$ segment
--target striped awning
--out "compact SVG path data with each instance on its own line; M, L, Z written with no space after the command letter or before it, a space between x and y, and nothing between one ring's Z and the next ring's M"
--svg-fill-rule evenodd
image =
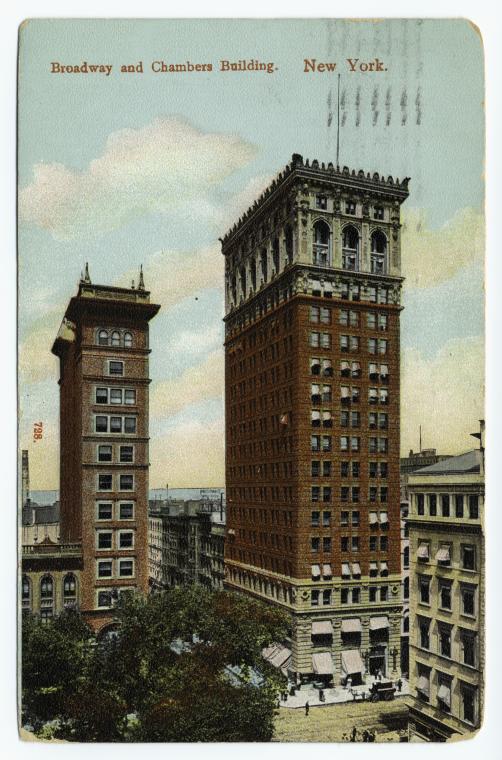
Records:
M445 684L441 684L438 689L437 696L438 700L442 701L447 707L451 707L451 689Z
M313 621L312 626L311 635L333 635L333 628L331 620L323 620L321 621Z
M331 564L327 563L325 563L324 565L323 563L322 573L324 578L333 576L332 575L332 569Z
M364 664L361 656L359 650L353 649L355 650L343 650L341 653L341 665L342 673L346 676L353 674L364 673Z
M377 630L381 630L389 627L389 621L387 617L383 616L375 617L370 618L370 622L369 626L370 630L374 631Z
M313 672L319 675L329 675L333 674L333 662L332 658L331 653L327 652L320 653L314 653L312 656L312 662Z
M350 576L350 568L349 563L342 563L342 576Z
M358 633L362 632L362 627L360 618L352 618L350 619L343 619L341 626L341 633Z
M449 562L450 560L450 550L448 546L441 546L436 554L436 560L439 562Z
M320 578L321 573L320 566L321 565L316 564L311 566L311 573L313 578Z
M417 557L420 559L428 559L429 557L429 548L427 544L422 543L418 546L417 553Z

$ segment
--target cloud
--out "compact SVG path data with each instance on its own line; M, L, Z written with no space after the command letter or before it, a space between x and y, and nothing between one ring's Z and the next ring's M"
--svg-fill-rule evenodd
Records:
M180 209L196 218L211 218L217 204L213 196L215 188L234 172L248 163L257 152L254 146L235 135L202 132L182 119L174 117L160 117L140 129L123 129L110 134L102 154L81 171L69 168L60 163L34 165L34 181L19 192L20 221L32 223L51 233L55 239L65 240L115 229L141 216L151 213L171 214Z
M29 383L37 383L50 378L56 382L58 378L58 360L50 351L57 334L64 312L64 305L59 309L50 309L44 318L36 321L19 346L19 356L18 363L20 388Z
M221 417L209 423L182 422L165 436L151 439L151 459L150 482L152 488L168 482L171 487L190 487L199 486L216 487L224 484L224 419Z
M220 288L223 293L224 273L224 261L218 243L193 251L164 250L151 255L146 261L144 267L145 287L152 292L152 299L161 305L162 309L165 310L182 300L202 290L213 288ZM131 279L137 280L138 273L137 269L132 269L121 276L117 283L126 287L130 287Z
M157 383L152 389L150 399L150 416L156 418L172 416L182 409L199 401L207 401L211 399L222 399L224 390L224 359L223 350L213 351L201 364L189 368L178 377L170 380Z
M477 429L479 419L484 418L484 345L481 336L448 341L434 358L426 359L413 347L402 352L401 403L401 451L404 456L411 449L417 450L419 438L419 425L422 425L422 439L424 448L435 448L441 453L459 453L475 446L475 441L468 435Z
M483 260L485 239L483 214L471 208L460 209L441 229L433 230L428 227L426 213L420 209L403 209L402 246L402 268L406 288L426 288L435 286L442 282L451 278L460 270L477 262L481 264Z

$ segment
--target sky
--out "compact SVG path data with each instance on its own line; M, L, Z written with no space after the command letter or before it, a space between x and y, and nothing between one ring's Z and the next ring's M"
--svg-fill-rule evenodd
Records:
M334 20L41 21L27 21L21 30L19 104L19 359L21 448L29 448L32 488L58 488L58 365L49 351L70 297L76 292L81 269L88 260L92 281L128 286L142 264L151 298L163 307L151 324L151 487L217 486L224 483L223 352L223 263L218 240L294 154L334 162L336 146L336 73L304 74L304 58L337 62L341 77L340 164L410 179L410 195L402 208L402 264L403 270L401 452L418 447L418 428L422 426L422 445L455 454L475 445L470 436L483 416L484 334L483 256L484 252L484 170L483 53L478 32L465 20L388 20L379 22ZM273 61L275 72L218 72L220 59ZM215 71L178 74L152 72L152 61L212 63ZM51 73L51 64L78 65L82 62L113 65L111 75ZM386 72L350 72L346 58L383 62ZM143 61L143 73L120 74L120 65ZM43 440L33 442L33 422L44 422Z

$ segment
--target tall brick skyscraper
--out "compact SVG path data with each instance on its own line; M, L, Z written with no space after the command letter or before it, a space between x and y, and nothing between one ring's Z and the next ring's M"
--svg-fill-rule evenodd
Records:
M60 359L60 511L62 542L82 542L83 569L81 574L80 608L96 629L109 621L113 599L129 588L148 592L148 480L149 458L148 448L149 338L149 320L155 316L160 307L150 303L150 294L145 290L141 273L138 287L129 289L92 284L86 267L77 295L71 299L52 350Z
M399 481L400 345L400 205L408 197L408 179L401 181L306 161L296 153L288 166L221 241L225 259L226 325L226 464L227 505L226 586L277 604L292 613L293 632L288 670L298 678L341 682L350 675L354 684L368 672L397 676L400 662L400 486Z

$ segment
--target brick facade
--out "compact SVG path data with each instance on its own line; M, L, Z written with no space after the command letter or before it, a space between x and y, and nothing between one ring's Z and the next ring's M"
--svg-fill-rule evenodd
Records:
M313 673L313 654L331 651L335 681L342 680L341 649L358 649L367 671L379 668L396 677L399 671L400 619L401 607L400 568L399 398L400 236L399 207L407 196L407 183L306 162L298 155L222 241L226 283L226 474L227 498L226 585L287 608L293 615L292 671L299 679ZM312 624L321 621L332 626L329 638L314 636ZM358 621L359 634L350 636L340 632L349 618Z

